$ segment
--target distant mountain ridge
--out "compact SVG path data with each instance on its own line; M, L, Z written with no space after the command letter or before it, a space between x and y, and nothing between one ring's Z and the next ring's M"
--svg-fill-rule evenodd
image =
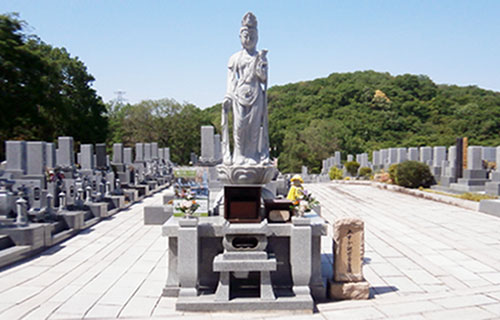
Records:
M472 86L462 87L451 85L437 85L428 76L407 74L398 76L372 71L359 71L351 73L332 73L329 77L271 87L268 92L269 126L271 153L279 158L280 169L285 172L299 172L302 165L308 166L311 172L318 172L321 168L321 160L328 157L336 150L342 151L345 159L347 154L366 152L381 148L401 146L407 147L420 146L452 145L457 137L468 136L469 144L488 145L495 146L500 144L500 93ZM220 104L203 110L214 125L219 126L220 112Z

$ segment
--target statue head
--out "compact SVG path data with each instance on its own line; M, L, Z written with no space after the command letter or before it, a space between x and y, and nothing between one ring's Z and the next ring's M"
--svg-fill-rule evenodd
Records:
M242 26L240 29L240 40L243 47L248 50L254 50L258 41L257 22L255 15L251 12L247 12L242 19Z

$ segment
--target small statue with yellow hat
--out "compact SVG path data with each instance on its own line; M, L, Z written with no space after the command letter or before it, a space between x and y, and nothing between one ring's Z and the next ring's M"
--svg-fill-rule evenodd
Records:
M292 201L294 202L298 200L300 200L303 195L304 188L302 187L303 180L300 175L296 174L290 180L292 184L287 196L287 199Z
M303 217L306 212L310 212L311 210L319 205L319 201L313 198L311 194L306 190L302 187L303 180L300 175L296 174L291 179L292 185L287 196L287 199L292 201L291 209L297 217Z

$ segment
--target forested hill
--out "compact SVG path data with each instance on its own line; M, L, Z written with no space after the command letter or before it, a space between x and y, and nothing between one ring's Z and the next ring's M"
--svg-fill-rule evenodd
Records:
M329 156L336 150L341 150L344 158L348 153L370 152L375 149L400 146L447 145L453 144L457 136L467 136L470 144L500 146L500 93L481 89L474 86L464 87L445 85L437 85L426 76L409 75L393 76L388 73L380 73L372 71L350 73L334 73L325 78L273 87L269 89L268 98L269 109L270 143L274 156L279 156L280 169L286 172L300 172L300 165L306 165L315 172L320 171L321 160Z

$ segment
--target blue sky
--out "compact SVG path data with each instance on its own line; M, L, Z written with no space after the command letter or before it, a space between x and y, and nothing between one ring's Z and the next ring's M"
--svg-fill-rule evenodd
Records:
M173 98L180 102L190 102L202 108L221 102L225 92L227 59L240 48L238 36L241 18L245 12L252 11L257 17L259 25L259 48L269 49L270 85L283 84L323 77L335 72L351 72L361 70L372 70L397 74L411 73L428 75L437 83L469 85L500 91L500 1L414 1L410 0L386 1L193 1L44 0L0 1L0 13L17 12L31 26L31 32L52 45L65 48L83 61L96 80L94 86L105 101L114 99L118 90L126 91L124 98L133 104L144 99Z

